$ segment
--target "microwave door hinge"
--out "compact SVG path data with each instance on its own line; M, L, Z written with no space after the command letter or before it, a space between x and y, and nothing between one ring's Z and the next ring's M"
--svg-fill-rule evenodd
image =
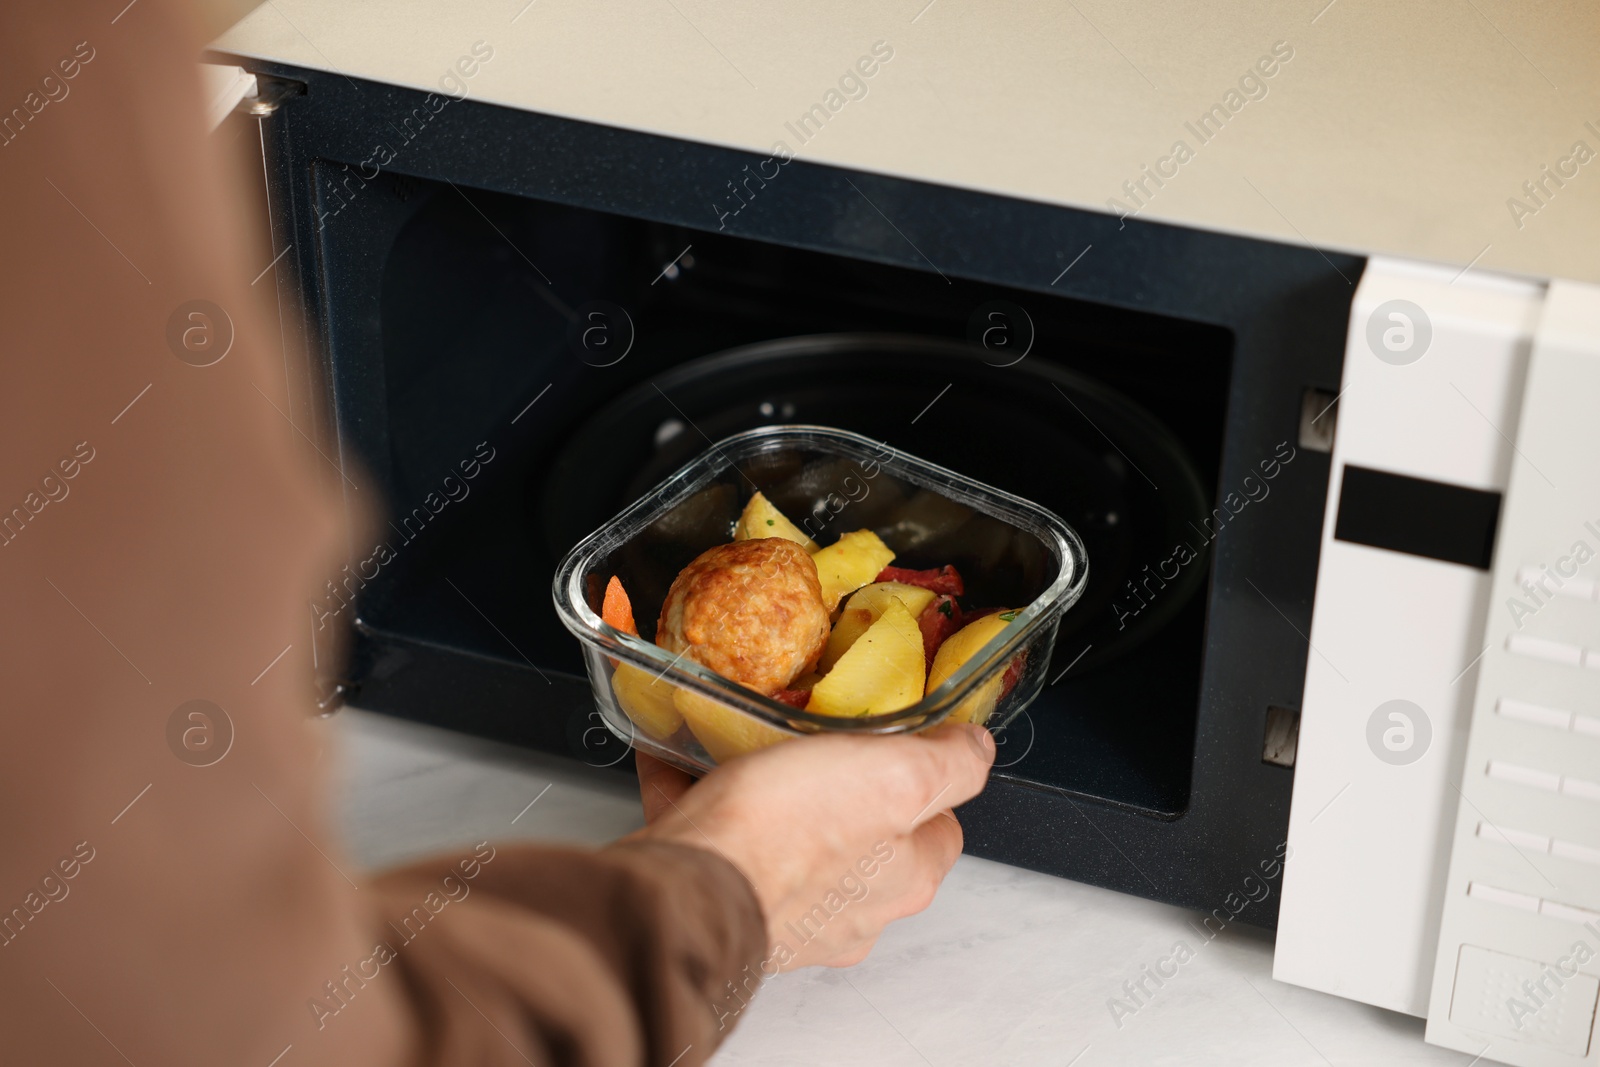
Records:
M262 74L255 74L256 92L252 95L243 96L237 106L237 110L252 116L261 117L272 115L287 100L293 97L306 95L307 87L304 82Z

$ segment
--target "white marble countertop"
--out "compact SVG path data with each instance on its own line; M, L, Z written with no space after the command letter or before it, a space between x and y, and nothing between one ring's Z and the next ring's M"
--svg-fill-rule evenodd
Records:
M1271 977L1271 936L1235 924L1207 943L1198 931L1198 916L1176 908L974 858L960 859L930 910L890 927L867 962L846 970L812 969L779 976L763 988L714 1062L720 1065L851 1065L943 1067L976 1063L1094 1067L1116 1064L1320 1067L1466 1065L1470 1057L1423 1044L1423 1021L1276 982ZM338 813L348 851L360 864L375 867L486 838L604 843L641 825L635 789L619 774L348 709L329 720L341 755ZM1115 1021L1108 1002L1181 941L1194 955L1135 1011Z

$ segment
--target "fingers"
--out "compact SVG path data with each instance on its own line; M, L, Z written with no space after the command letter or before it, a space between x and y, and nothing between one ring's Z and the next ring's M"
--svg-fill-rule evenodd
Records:
M950 810L943 810L938 816L923 823L912 835L919 849L926 850L941 882L959 858L964 848L964 831L955 813Z
M908 833L939 812L968 801L983 788L994 759L994 741L986 729L968 724L948 724L920 734L883 737L821 735L771 747L731 762L708 777L738 793L748 789L766 796L783 812L804 809L817 818L841 820L867 834L896 836Z
M975 797L984 787L995 756L994 740L986 729L968 724L948 724L904 740L908 749L904 757L909 765L908 797L896 798L895 810L907 809L907 831L922 826L938 815Z
M839 916L826 946L818 946L812 957L801 962L837 967L850 966L865 959L888 923L922 912L932 903L937 891L961 853L963 833L953 813L946 810L921 824L916 831L893 842L893 859L886 862L871 895L860 902L854 914Z
M715 849L745 874L760 901L773 941L795 938L794 927L812 930L795 949L796 965L856 959L889 922L925 909L962 850L962 831L950 810L981 791L993 762L994 744L986 729L953 724L917 736L851 737L838 734L804 738L749 754L718 768L691 789L689 777L645 755L637 758L642 800L651 826L640 834Z
M824 958L817 961L820 966L839 968L846 968L851 967L865 960L869 955L878 940L877 936L873 936L840 951L830 958Z
M672 807L694 783L694 779L686 773L646 754L635 750L636 770L639 778L641 798L646 824L654 823L661 815Z
M921 824L898 848L904 851L908 866L908 885L895 903L891 916L896 919L919 913L931 904L937 890L960 856L964 840L963 832L953 812L944 809Z

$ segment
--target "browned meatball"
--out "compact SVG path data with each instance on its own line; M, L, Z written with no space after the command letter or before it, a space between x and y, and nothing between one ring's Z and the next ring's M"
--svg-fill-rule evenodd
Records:
M822 600L817 568L803 547L779 537L732 542L714 547L693 560L674 580L661 610L656 643L674 655L683 653L716 673L769 696L817 663L829 635L830 615Z

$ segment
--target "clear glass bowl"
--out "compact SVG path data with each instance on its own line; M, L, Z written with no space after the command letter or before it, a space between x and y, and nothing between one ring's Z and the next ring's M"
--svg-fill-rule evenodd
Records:
M553 588L555 606L565 626L581 641L596 704L608 729L630 745L689 771L705 771L739 752L809 732L887 734L928 729L958 710L998 729L1027 707L1043 687L1061 615L1078 600L1087 582L1088 562L1080 537L1058 516L1039 506L859 435L828 427L791 425L763 428L723 439L574 547L559 565ZM657 616L670 585L684 566L710 547L728 542L744 505L757 489L824 547L852 529L872 528L896 554L893 566L920 569L954 564L965 578L967 605L1016 609L1015 619L939 687L902 711L845 718L808 712L756 693L652 643ZM624 634L602 621L599 608L610 576L618 575L630 597L642 637Z

